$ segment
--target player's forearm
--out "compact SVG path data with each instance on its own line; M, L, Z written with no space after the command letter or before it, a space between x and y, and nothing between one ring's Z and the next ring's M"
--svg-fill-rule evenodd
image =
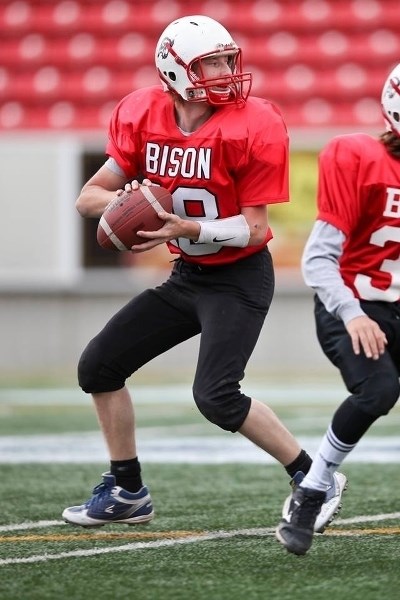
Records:
M266 205L243 207L241 214L230 217L208 221L198 221L201 229L199 238L195 240L197 243L218 244L224 246L241 247L262 245L267 240L268 220Z
M86 217L99 218L103 213L106 207L115 197L117 189L123 189L126 182L126 176L122 173L116 172L109 167L109 161L107 161L99 170L83 187L75 205L81 216Z
M200 232L196 243L203 244L210 244L214 243L226 246L240 247L244 247L248 245L250 237L250 228L243 214L223 219L216 219L212 221L200 221L196 222L200 225Z
M90 185L84 187L75 204L77 210L82 217L91 218L100 218L106 207L116 196L116 191L110 191L96 185Z

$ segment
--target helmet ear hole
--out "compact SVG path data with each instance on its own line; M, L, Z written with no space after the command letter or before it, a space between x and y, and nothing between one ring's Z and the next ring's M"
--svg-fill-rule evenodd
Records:
M393 114L393 118L398 124L400 121L400 114L398 112L394 112Z

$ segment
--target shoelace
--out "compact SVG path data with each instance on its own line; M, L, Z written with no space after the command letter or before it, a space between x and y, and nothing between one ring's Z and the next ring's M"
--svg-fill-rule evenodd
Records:
M95 505L101 502L103 496L111 490L113 486L107 485L107 483L103 482L93 488L92 493L92 497L86 502L85 506L87 507Z

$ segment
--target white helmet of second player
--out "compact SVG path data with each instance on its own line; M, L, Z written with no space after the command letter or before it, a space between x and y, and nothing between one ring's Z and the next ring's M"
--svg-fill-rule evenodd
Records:
M391 131L400 136L400 63L390 73L383 87L381 101L383 114L386 121L386 126L388 131Z
M161 35L157 44L155 52L155 63L164 89L174 91L187 101L194 102L205 101L212 105L235 104L243 104L246 100L250 91L252 80L252 73L243 73L241 50L234 41L228 31L219 23L210 17L198 15L179 18L168 25ZM209 56L229 56L229 63L232 73L215 79L205 78L202 73L200 60Z

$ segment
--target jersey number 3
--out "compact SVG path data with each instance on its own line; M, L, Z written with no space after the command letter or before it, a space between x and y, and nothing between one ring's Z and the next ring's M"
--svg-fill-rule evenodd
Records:
M385 290L374 287L371 282L371 278L362 274L358 274L355 279L354 284L361 298L367 300L383 301L388 302L395 302L399 300L400 296L400 258L394 260L386 259L382 261L381 267L381 271L390 274L391 278L391 283ZM400 228L389 226L384 226L373 233L370 239L370 243L377 246L382 247L389 241L400 243Z

